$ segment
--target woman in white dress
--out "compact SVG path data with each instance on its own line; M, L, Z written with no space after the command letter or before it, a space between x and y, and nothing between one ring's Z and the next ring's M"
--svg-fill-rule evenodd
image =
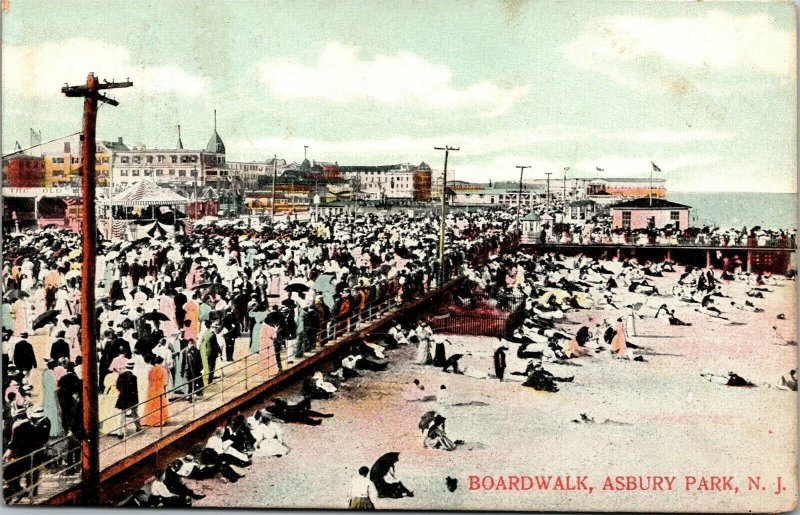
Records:
M252 434L255 439L255 450L252 457L280 457L288 453L289 449L283 443L283 432L280 424L270 420L270 419L263 410L259 410L248 420Z

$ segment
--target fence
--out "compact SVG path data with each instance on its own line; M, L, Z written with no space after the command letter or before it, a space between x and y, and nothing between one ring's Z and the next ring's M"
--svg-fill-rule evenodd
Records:
M476 335L498 337L508 337L519 324L524 316L524 296L512 296L499 293L496 297L484 292L478 293L461 291L444 296L428 317L428 321L434 331L443 333Z

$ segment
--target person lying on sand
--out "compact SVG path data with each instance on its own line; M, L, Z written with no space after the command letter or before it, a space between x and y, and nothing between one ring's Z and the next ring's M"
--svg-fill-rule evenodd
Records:
M701 373L700 375L709 381L718 384L734 387L755 387L756 385L746 380L734 372L729 372L727 377L722 375L710 373Z

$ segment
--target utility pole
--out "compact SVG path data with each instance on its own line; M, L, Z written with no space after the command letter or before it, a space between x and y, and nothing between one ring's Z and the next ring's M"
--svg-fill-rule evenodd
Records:
M307 150L309 147L309 145L304 145L304 161L307 160Z
M82 505L95 505L99 504L99 482L100 478L98 404L98 363L96 345L95 271L97 234L95 204L96 198L96 124L98 101L117 107L118 102L99 93L100 90L132 87L132 82L104 82L100 84L93 73L89 73L85 85L77 86L64 86L61 91L68 97L84 97L81 192L82 196L82 239L81 318L81 342L83 370L82 393L82 419L85 438L81 441L82 463Z
M550 176L554 172L546 172L547 177L546 196L546 213L549 213L550 205Z
M523 173L525 168L530 168L530 166L517 165L516 168L520 169L520 175L518 195L517 209L516 226L517 233L521 235L520 217L521 209L521 201L522 189Z
M274 226L275 208L275 194L277 171L277 155L274 155L273 164L272 188L271 201L271 222ZM304 148L308 148L307 146Z
M569 167L564 167L563 192L562 190L562 193L564 205L564 209L566 212L566 179L567 171L571 168Z
M434 147L435 150L445 150L445 157L442 184L441 207L440 233L438 255L440 268L439 287L444 283L445 276L444 267L444 251L445 239L446 217L446 192L448 159L450 151L459 151L461 148L447 146L443 147Z

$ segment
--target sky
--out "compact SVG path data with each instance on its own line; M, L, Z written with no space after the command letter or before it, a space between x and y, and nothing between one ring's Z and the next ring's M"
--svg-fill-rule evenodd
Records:
M132 80L135 87L112 92L121 105L99 108L98 137L158 148L174 147L179 123L186 148L204 148L213 130L213 109L217 110L217 129L227 148L227 160L265 160L275 155L299 163L308 144L308 158L348 164L429 163L435 170L443 166L443 154L432 147L448 145L462 149L451 154L449 168L458 180L483 181L518 179L517 165L527 165L526 178L560 177L567 166L571 177L648 177L655 161L672 191L796 191L796 22L794 5L786 2L572 1L499 0L361 1L98 1L42 2L10 0L10 11L2 17L2 150L29 142L29 127L40 131L46 141L81 129L82 101L61 95L62 84L81 84L89 71L106 80Z

